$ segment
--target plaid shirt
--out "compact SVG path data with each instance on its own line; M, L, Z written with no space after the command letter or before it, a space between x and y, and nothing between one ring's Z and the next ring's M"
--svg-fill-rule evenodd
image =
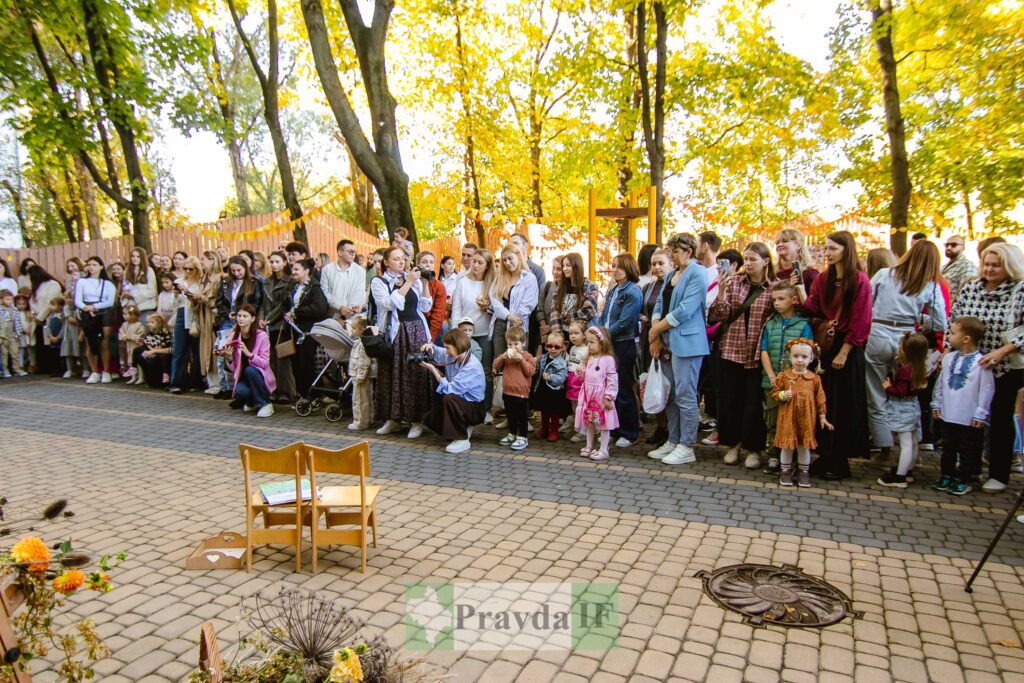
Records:
M752 285L746 277L734 277L726 286L726 294L724 300L720 299L713 304L709 312L709 322L723 322L740 312L752 286L761 289L761 294L754 300L746 314L741 314L728 328L719 343L722 358L741 364L746 368L760 368L759 348L761 331L766 321L773 313L771 290L776 281L771 279L759 285Z
M977 274L977 268L965 255L961 254L955 259L948 262L942 269L942 274L949 284L950 300L954 302L963 285L970 279Z

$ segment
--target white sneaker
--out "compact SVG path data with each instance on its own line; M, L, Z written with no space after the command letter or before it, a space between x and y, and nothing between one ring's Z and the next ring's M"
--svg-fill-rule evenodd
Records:
M468 426L467 429L467 440L471 438L472 436L474 427L472 426Z
M254 406L246 405L245 405L243 407L243 412L248 413L256 411Z
M204 391L204 394L211 395L215 395L221 392L219 386L216 387L211 387Z
M568 433L574 430L575 423L574 416L567 416L559 428L559 433Z
M669 465L688 464L696 461L695 454L691 446L683 444L679 444L667 455L661 459L661 463Z
M357 423L353 422L346 426L348 430L357 431L361 430L361 429Z
M677 444L666 442L665 444L647 453L648 457L659 460L668 455L677 447Z
M505 418L499 422L495 423L494 422L494 427L499 430L508 428L508 422Z
M510 446L517 438L510 433L509 433L499 441L499 445L506 446Z
M95 372L90 374L86 380L86 384L93 384L101 382L101 375Z
M274 413L274 405L271 403L267 403L261 408L257 412L256 416L259 418L266 418L271 417Z
M471 445L468 439L456 440L451 442L446 446L445 451L451 454L457 454L466 452L470 449Z
M104 372L101 376L101 383L110 383L112 382L112 378L110 373L106 372Z
M1017 473L1024 473L1024 458L1020 455L1016 455L1011 465L1011 471Z
M583 442L586 438L584 434L577 432L570 439L570 443L579 443Z
M724 456L723 459L724 464L733 465L737 463L739 459L740 449L737 445L729 449Z
M757 469L761 467L760 453L754 452L749 452L744 462L744 467L747 469Z
M20 377L27 376L29 373L23 370L19 370L15 372L16 375Z
M399 423L393 420L387 420L384 425L376 430L376 434L381 435L387 435L394 432L400 431L401 427Z
M411 427L407 435L407 439L416 439L422 436L424 429L423 425L419 423L412 423Z
M632 446L636 444L636 441L631 441L623 437L618 438L614 445L618 448L627 448Z
M1007 485L997 480L990 478L985 484L981 486L981 491L988 493L999 493L1004 491L1007 487Z
M512 442L511 447L512 449L517 451L524 450L528 447L528 440L524 437L518 437Z
M492 424L494 423L494 419L492 414L490 413L485 413L484 419L483 420L483 424L487 425L488 424Z
M88 370L83 370L81 377L84 379L88 379L91 375L92 373Z
M70 370L65 372L62 376L63 379L67 379L72 378L73 374Z

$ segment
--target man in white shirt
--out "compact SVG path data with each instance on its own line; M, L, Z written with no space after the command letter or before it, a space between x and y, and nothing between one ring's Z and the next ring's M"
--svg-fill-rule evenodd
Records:
M347 319L357 314L365 308L367 300L366 287L366 270L355 262L356 254L354 243L347 239L341 239L337 245L338 260L325 265L321 273L320 282L330 307L337 317Z
M708 231L700 234L696 255L697 260L706 268L707 276L706 307L709 309L718 297L719 287L719 274L717 260L717 256L721 246L721 239L713 232Z

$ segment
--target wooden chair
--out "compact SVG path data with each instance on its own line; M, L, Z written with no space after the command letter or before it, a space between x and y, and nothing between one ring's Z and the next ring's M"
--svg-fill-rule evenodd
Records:
M372 531L373 537L372 546L377 548L377 536L375 503L380 487L366 484L366 478L369 473L369 444L365 441L340 450L334 451L312 446L306 446L311 484L315 489L317 473L328 473L358 476L358 486L331 486L322 488L320 499L313 498L311 530L313 573L317 571L318 547L336 544L357 545L361 548L361 573L366 572L366 539L368 526ZM325 518L326 528L319 528L319 520L321 513ZM337 525L357 526L353 529L334 529ZM339 512L338 508L350 508Z
M244 473L246 516L246 571L251 572L253 546L260 544L282 544L295 546L295 560L296 572L301 570L301 559L303 516L309 512L309 501L301 502L301 478L306 474L306 461L303 442L297 442L275 450L269 450L243 444L238 444ZM295 477L296 502L272 506L267 504L257 488L253 486L251 479L252 473L271 473ZM262 514L263 527L254 527L256 514ZM288 528L270 528L284 525Z

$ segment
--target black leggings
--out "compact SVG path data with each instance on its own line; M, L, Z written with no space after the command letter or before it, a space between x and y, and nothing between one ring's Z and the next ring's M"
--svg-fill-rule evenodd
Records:
M767 434L763 411L762 368L746 368L741 364L722 358L719 362L721 383L719 397L719 407L718 426L720 443L730 447L740 445L746 450L758 453L764 449Z
M517 437L527 437L529 429L528 419L529 407L529 399L503 394L503 398L508 425L509 433Z

